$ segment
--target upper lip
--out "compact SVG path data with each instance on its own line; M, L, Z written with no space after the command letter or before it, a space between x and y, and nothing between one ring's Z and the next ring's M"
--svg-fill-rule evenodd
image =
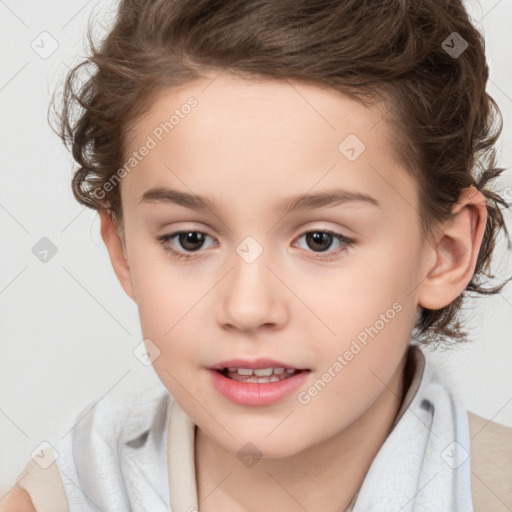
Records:
M272 368L281 367L287 369L294 369L301 370L306 368L301 368L279 361L267 358L259 358L254 360L240 359L232 359L220 362L209 367L211 368L209 369L220 370L231 367L250 369L262 369L272 367Z

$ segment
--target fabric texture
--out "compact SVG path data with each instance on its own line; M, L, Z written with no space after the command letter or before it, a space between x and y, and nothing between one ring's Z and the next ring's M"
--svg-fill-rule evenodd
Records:
M473 512L471 489L470 445L468 417L465 409L440 382L432 365L425 361L421 383L409 406L384 442L372 463L359 492L354 508L354 512L400 511Z
M169 491L167 473L167 436L171 407L171 397L162 385L140 392L134 397L127 397L125 403L120 403L107 396L79 421L66 438L60 455L56 462L60 472L69 504L69 512L87 512L92 511L115 512L166 512L170 510Z
M64 437L56 462L44 470L31 459L18 478L18 486L27 490L38 512L143 511L197 512L194 454L195 425L163 386L158 385L120 402L108 396L82 409L72 430ZM469 412L469 421L472 426L473 443L479 448L470 468L470 445L468 419L465 409L451 397L418 347L410 345L406 369L407 391L389 435L375 458L347 512L388 511L472 511L471 484L477 482L478 494L475 500L475 511L498 512L508 510L512 499L512 429L496 424ZM45 456L52 457L51 450Z

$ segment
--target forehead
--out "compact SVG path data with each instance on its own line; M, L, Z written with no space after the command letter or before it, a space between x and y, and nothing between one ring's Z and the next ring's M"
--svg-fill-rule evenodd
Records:
M330 185L355 190L363 190L385 202L396 202L400 195L408 197L409 207L416 202L414 184L395 159L390 143L392 132L384 116L387 106L383 104L368 108L338 91L291 80L250 80L225 72L162 92L146 114L134 124L131 131L127 156L145 146L153 146L122 181L122 201L136 203L147 188L167 185L188 192L195 192L220 198L220 202L228 202L234 190L247 192L247 200L261 201L259 193L278 197L320 188L324 189Z

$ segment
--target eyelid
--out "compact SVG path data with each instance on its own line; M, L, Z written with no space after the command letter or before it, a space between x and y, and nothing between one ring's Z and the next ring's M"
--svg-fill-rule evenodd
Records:
M310 233L325 233L330 235L336 240L342 243L342 247L338 248L337 250L316 252L303 249L309 256L316 260L321 260L328 261L334 259L340 254L350 249L357 241L353 238L347 236L332 229L312 226L314 227L304 228L294 238L293 246L296 246L297 240ZM162 245L165 251L171 254L174 258L182 260L187 260L199 258L207 250L201 249L189 252L175 249L165 244L169 241L178 235L190 232L203 234L213 239L214 243L218 245L218 241L211 235L207 231L199 229L179 229L167 234L161 235L156 237L157 241Z
M309 233L313 233L317 232L330 234L333 238L343 244L339 249L316 252L314 251L304 250L308 255L309 258L316 260L328 262L337 258L342 254L348 251L356 243L355 239L346 236L340 233L330 229L324 228L317 229L313 228L301 232L294 240L298 240ZM294 242L295 245L298 242Z

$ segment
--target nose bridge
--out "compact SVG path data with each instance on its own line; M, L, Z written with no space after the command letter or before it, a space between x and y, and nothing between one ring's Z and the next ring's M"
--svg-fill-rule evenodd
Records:
M279 286L274 275L269 269L270 264L269 260L270 250L266 250L263 244L252 235L247 235L235 248L235 252L231 259L231 271L224 282L220 308L220 323L229 323L244 329L252 329L261 324L273 323L277 321Z
M269 263L268 258L270 251L266 250L264 246L264 242L260 243L256 237L252 235L247 235L235 248L235 253L232 258L233 268L231 279L231 286L236 289L231 292L241 293L248 296L255 295L266 295L268 284L268 278L270 273L267 267ZM257 237L261 240L261 236Z
M252 235L248 235L241 241L235 249L236 253L242 261L248 265L251 265L258 260L265 259L269 251L265 249L263 244L268 245L267 238L265 238L265 242L262 241L262 235L258 235L258 239ZM264 258L261 257L265 254Z

